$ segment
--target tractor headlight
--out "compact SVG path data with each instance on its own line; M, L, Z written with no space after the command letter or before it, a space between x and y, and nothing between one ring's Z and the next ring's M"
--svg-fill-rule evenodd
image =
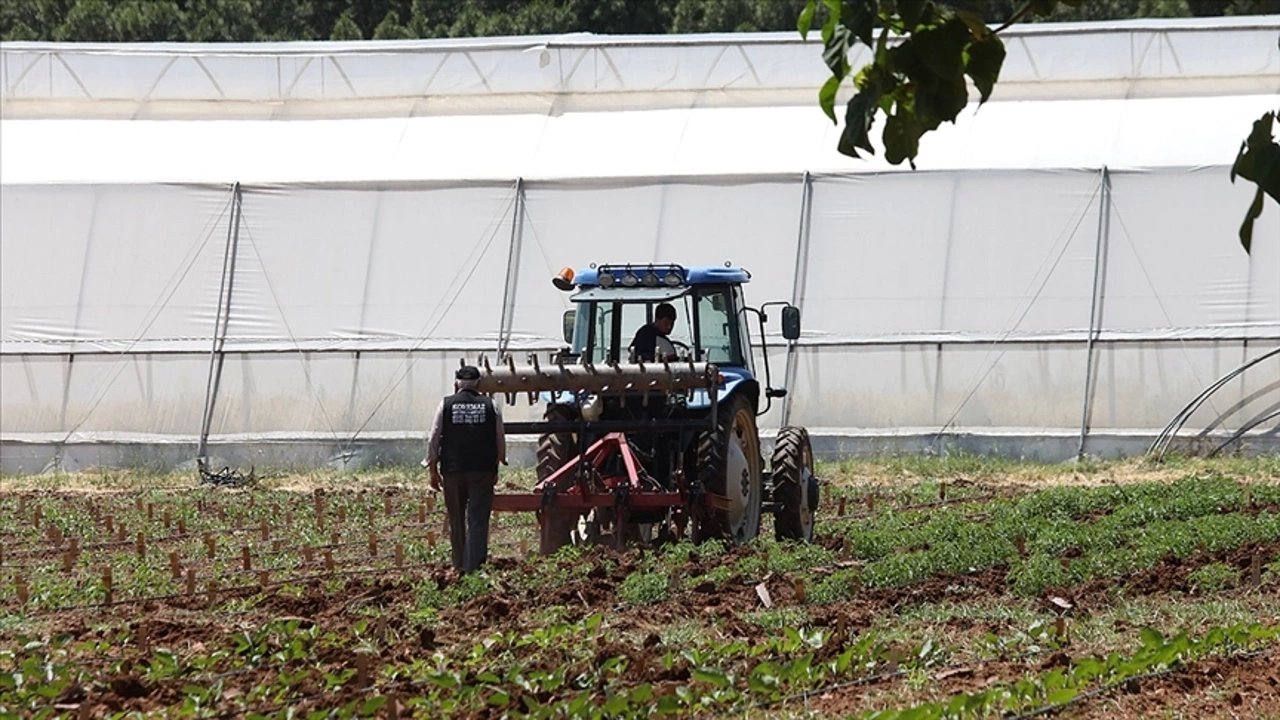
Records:
M632 272L628 271L621 279L621 284L625 287L634 287L639 284L639 278Z
M655 287L659 285L659 278L653 271L649 271L644 276L642 280L643 284L648 287Z
M601 272L598 277L598 285L603 288L608 288L613 286L615 282L614 276L608 272Z
M669 272L664 276L663 281L664 284L670 287L675 287L682 284L683 280L675 270Z

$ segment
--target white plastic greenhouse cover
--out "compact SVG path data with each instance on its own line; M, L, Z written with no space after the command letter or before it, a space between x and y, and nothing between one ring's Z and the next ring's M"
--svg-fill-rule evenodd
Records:
M74 45L7 43L0 56L0 472L97 463L170 464L189 459L202 429L227 462L269 464L408 460L459 356L554 349L567 300L546 281L559 266L603 261L736 262L754 271L749 300L792 300L804 310L805 335L793 348L769 340L775 380L792 391L760 421L814 427L822 451L834 453L954 448L1038 457L1125 453L1142 449L1178 410L1225 373L1280 346L1280 212L1265 207L1247 256L1235 236L1253 186L1229 181L1229 166L1253 119L1280 106L1280 17L1023 27L1007 30L1008 59L993 100L925 138L916 171L834 153L838 131L815 105L825 74L818 45L787 34L653 37L568 36L487 40L237 45ZM1225 383L1187 424L1210 448L1256 421L1246 438L1252 447L1274 447L1280 398L1280 354Z

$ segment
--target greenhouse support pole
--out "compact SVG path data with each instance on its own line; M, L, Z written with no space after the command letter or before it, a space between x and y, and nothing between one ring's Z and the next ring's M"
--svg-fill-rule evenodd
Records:
M498 358L501 359L507 352L514 324L514 310L519 273L524 219L524 178L517 178L515 191L516 193L504 289L498 351Z
M229 324L241 217L242 195L240 185L237 181L233 186L232 211L224 253L224 258L213 337L201 430L197 454L197 462L202 465L207 461L207 447L225 355L224 348Z
M1094 268L1089 327L1086 339L1086 371L1084 387L1079 441L1077 451L1077 459L1083 458L1088 434L1095 382L1095 356L1094 347L1101 329L1105 291L1107 258L1109 250L1109 239L1111 190L1109 170L1105 165L1101 173L1101 180L1098 230L1096 239Z
M805 171L802 182L802 201L796 248L791 304L803 310L807 281L807 269L810 245L813 190L811 172ZM783 399L781 426L786 426L791 423L793 400L795 393L794 387L798 362L796 341L788 341L784 381L787 394Z

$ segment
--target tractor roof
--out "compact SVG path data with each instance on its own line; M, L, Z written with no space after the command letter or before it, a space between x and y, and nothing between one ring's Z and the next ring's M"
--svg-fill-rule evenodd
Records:
M600 278L602 274L612 275L613 282L605 285L620 288L655 286L676 287L703 285L743 284L749 282L751 274L743 268L734 266L683 266L671 264L603 264L580 271L573 280L578 287L593 287L601 285ZM633 277L634 281L627 280L628 275Z

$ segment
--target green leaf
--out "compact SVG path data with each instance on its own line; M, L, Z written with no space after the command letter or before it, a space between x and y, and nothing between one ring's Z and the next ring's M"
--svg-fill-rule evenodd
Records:
M816 0L807 0L804 8L801 12L797 20L797 28L803 39L807 40L807 36L812 27L812 23L816 12Z
M1003 43L998 36L990 34L984 40L971 42L967 50L967 59L965 65L965 73L972 79L980 94L979 104L984 103L989 97L998 79L1006 53Z
M878 12L877 0L851 0L845 6L851 5L852 12L843 17L845 27L859 40L868 46L872 45L874 27Z
M625 695L612 695L605 702L603 708L604 714L609 717L617 717L622 715L628 708L628 701Z
M840 153L853 157L860 157L857 151L860 148L873 155L875 151L870 141L869 132L873 125L878 106L878 90L873 85L858 92L847 104L844 127L837 148Z
M963 50L970 40L970 35L967 25L958 18L952 17L941 26L921 30L912 34L910 41L915 45L917 56L925 68L938 77L947 78L963 75Z
M975 41L981 41L993 34L987 26L982 16L975 12L964 10L956 10L956 16L964 22L969 29L971 35Z
M882 138L885 146L885 159L896 166L904 160L908 160L914 170L914 159L918 153L920 137L924 134L925 130L917 120L914 114L901 110L887 118Z
M833 76L841 80L849 74L850 70L847 55L851 33L845 26L837 26L831 35L826 40L823 55L824 62L830 70Z
M1139 636L1143 647L1149 649L1154 649L1162 647L1165 643L1163 635L1156 629L1152 627L1145 627L1140 631Z
M826 115L832 120L833 124L838 123L834 110L835 99L843 79L832 76L826 81L820 90L819 95L819 102L820 106Z
M1277 115L1269 111L1253 123L1252 130L1237 156L1231 172L1232 182L1237 175L1255 183L1276 201L1280 203L1280 147L1272 138L1272 127Z
M718 670L711 668L695 668L691 670L691 675L694 681L704 682L719 688L728 687L730 683L728 677L723 673Z
M1239 236L1241 244L1247 254L1251 254L1251 246L1253 227L1256 220L1261 214L1263 205L1264 193L1260 186L1256 192L1253 200L1248 209L1244 220L1239 231Z
M822 28L821 35L824 45L829 42L836 29L841 26L840 20L841 16L841 0L823 0L823 4L827 9L827 15Z
M925 9L926 0L898 0L897 4L898 14L902 21L905 28L909 31L913 31L921 22Z

